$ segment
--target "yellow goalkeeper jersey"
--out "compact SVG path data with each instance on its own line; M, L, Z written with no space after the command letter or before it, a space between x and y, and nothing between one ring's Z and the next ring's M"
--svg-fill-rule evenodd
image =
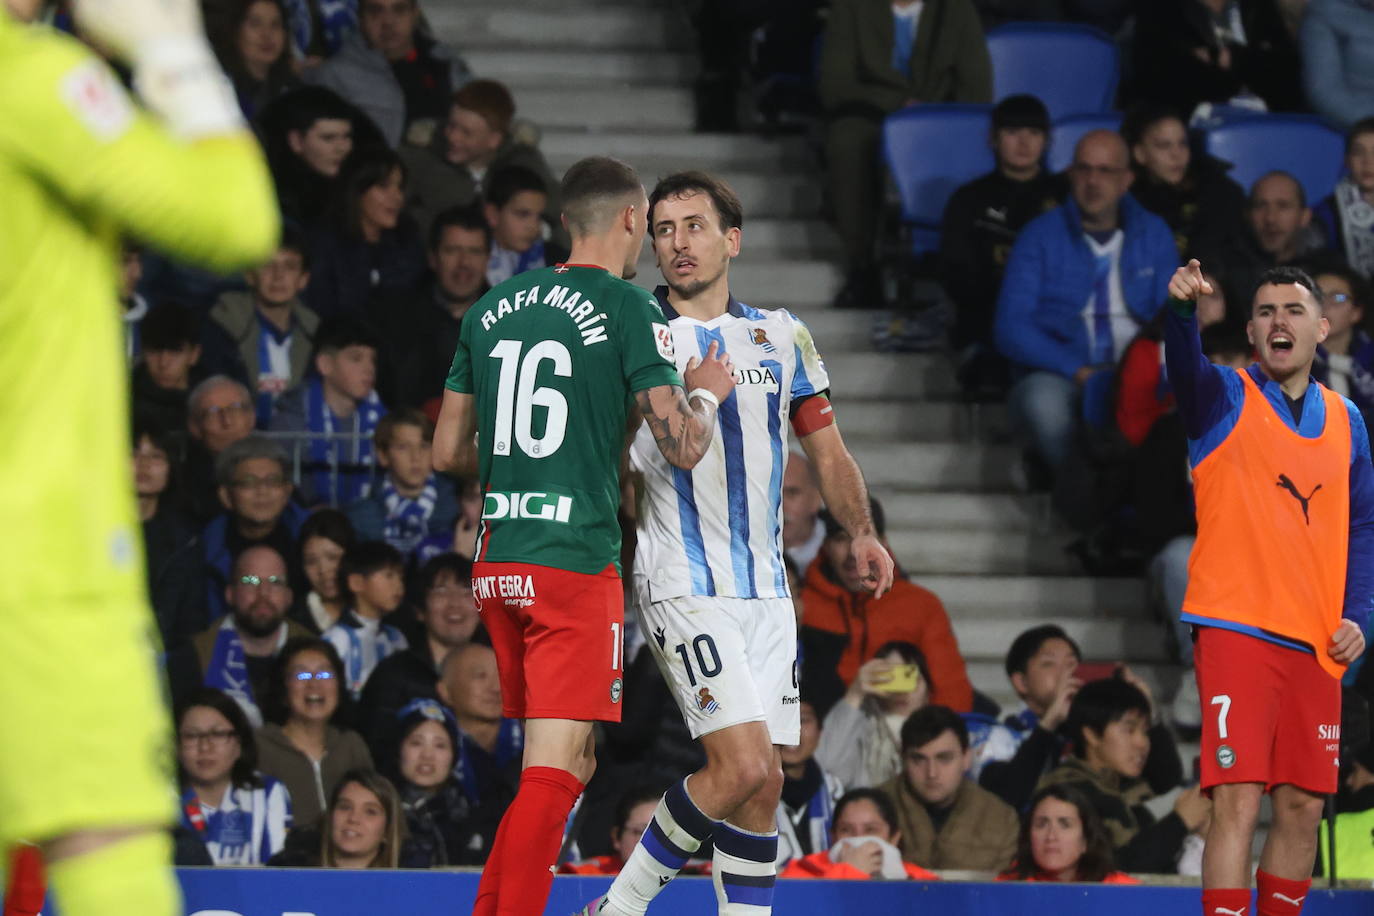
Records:
M128 236L188 261L225 272L267 259L280 232L271 182L257 145L248 132L190 143L179 141L132 102L108 67L80 43L49 28L19 23L0 6L0 608L55 597L142 596L143 571L130 467L127 367L123 361L117 287L119 240Z

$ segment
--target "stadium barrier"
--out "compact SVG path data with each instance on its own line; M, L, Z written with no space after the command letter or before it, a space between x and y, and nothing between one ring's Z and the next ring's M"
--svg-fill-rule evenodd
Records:
M1153 916L1197 913L1201 909L1197 887L1070 885L999 883L784 880L778 882L773 911L781 916L844 916L848 914L939 914L945 916L1012 916L1046 914L1057 916ZM376 916L393 913L408 916L458 916L470 913L480 876L477 871L345 871L223 868L178 870L186 896L186 916ZM667 888L651 908L652 916L700 916L716 912L714 892L709 878L680 878ZM1374 890L1314 890L1303 909L1306 916L1366 916L1374 911ZM546 916L566 916L608 887L609 878L561 876L555 880Z

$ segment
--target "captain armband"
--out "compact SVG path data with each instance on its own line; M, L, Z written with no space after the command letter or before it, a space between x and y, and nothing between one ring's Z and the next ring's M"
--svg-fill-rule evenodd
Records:
M794 432L798 437L804 437L835 423L834 411L827 392L821 392L808 397L792 408L790 421Z

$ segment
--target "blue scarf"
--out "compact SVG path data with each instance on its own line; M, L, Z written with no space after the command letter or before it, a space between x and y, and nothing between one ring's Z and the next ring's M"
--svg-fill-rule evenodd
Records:
M322 30L322 41L326 56L330 56L337 52L347 37L356 32L358 23L357 0L317 0ZM286 0L289 28L297 58L306 56L312 42L314 22L312 12L312 0Z
M204 678L205 686L219 689L232 698L243 708L254 728L262 726L262 715L256 703L249 675L244 648L231 616L226 616L219 629Z
M465 796L475 805L481 801L485 787L481 785L473 755L486 753L464 733L459 741L458 758L454 766L454 772ZM495 752L492 756L499 769L523 754L523 730L518 720L503 718L499 729Z
M419 496L413 499L403 496L396 490L390 475L383 476L381 485L380 496L386 511L386 519L384 525L384 540L407 557L417 549L428 533L428 524L437 500L437 478L432 472L427 479Z
M321 434L321 438L311 438L309 451L314 495L326 498L331 505L344 506L366 495L371 477L374 460L372 437L377 424L386 411L375 391L370 391L349 420L342 420L336 417L325 402L322 378L312 377L307 384L306 411L309 432ZM337 432L351 432L355 439L351 442L328 438Z
M271 343L288 345L295 328L295 322L293 317L290 329L285 332L280 331L259 313L256 318L258 326L257 361L256 396L256 416L258 429L266 429L271 418L274 403L291 382L289 364L286 377L272 375Z
M487 281L489 285L494 286L526 271L545 266L545 248L543 240L537 240L529 249L522 253L506 249L497 244L493 244L487 272Z
M376 635L375 656L368 667L368 659L364 658L363 622L354 609L348 608L341 616L338 622L323 634L323 638L335 644L344 663L348 689L355 700L360 698L363 687L375 666L391 655L408 647L408 642L398 629L388 624L379 624ZM336 631L342 635L343 646L332 636Z

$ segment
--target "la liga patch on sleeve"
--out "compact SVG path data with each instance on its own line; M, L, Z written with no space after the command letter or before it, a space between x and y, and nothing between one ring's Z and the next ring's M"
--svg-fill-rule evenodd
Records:
M672 332L668 325L655 322L651 324L658 353L664 358L671 361L675 359L675 353Z
M82 63L70 71L61 81L60 90L63 100L76 116L97 139L108 142L116 139L128 129L134 118L134 109L127 95L106 66L93 60Z

